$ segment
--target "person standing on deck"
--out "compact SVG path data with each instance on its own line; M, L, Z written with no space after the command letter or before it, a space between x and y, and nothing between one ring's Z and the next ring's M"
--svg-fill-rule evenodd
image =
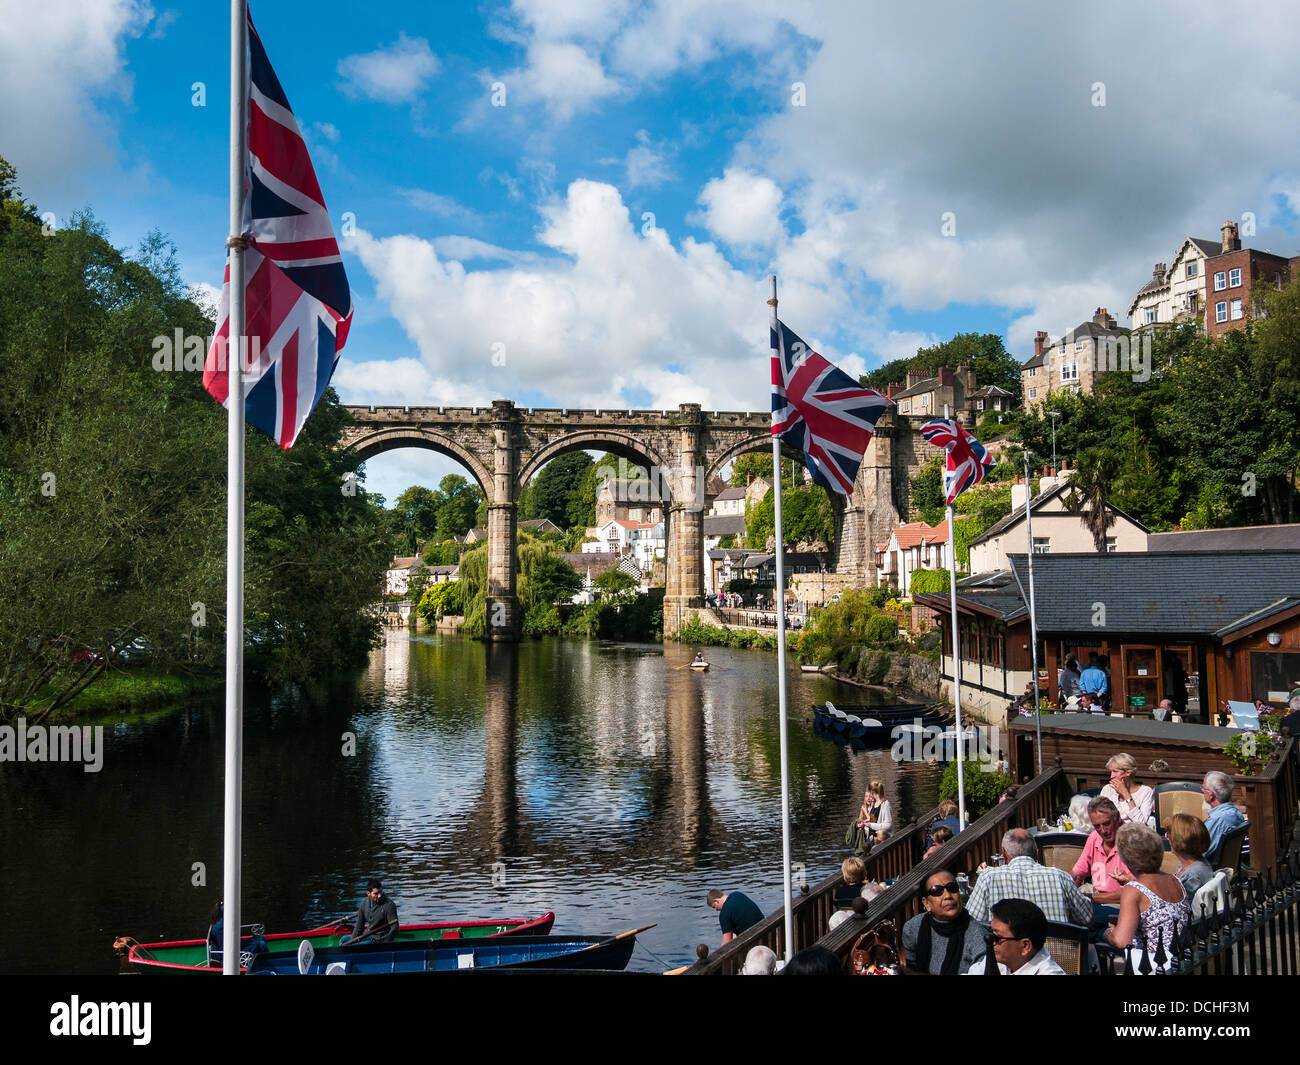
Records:
M718 889L710 889L706 895L706 901L709 906L719 912L719 922L723 934L721 942L724 946L747 929L762 920L763 914L754 902L741 892L724 892Z
M1108 693L1109 687L1106 674L1100 667L1097 654L1093 653L1089 657L1089 665L1080 673L1080 685L1082 692L1093 696L1094 700L1098 702L1103 702L1102 696Z

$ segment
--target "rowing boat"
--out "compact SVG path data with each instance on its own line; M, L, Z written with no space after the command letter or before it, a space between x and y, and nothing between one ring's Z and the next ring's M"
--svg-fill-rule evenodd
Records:
M130 968L140 973L157 974L221 973L220 951L210 953L206 940L198 939L140 944L126 936L114 943L124 960L124 969ZM454 940L472 940L512 936L543 937L548 935L554 922L554 912L547 912L539 917L530 918L411 924L401 926L393 941L416 948L426 948L432 943ZM349 919L301 932L273 933L264 937L271 952L297 949L302 940L310 941L314 950L320 951L338 946L342 937L352 932L353 924Z
M510 936L475 942L396 945L390 943L332 947L321 950L279 951L256 955L248 969L249 975L323 975L328 974L375 975L453 972L487 968L497 969L600 970L623 971L630 960L637 935L653 925L612 936Z

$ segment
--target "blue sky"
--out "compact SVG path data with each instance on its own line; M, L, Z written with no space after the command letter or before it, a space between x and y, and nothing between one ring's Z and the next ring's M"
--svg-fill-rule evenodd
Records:
M254 3L253 17L306 136L335 226L354 220L343 245L357 313L335 384L346 403L485 403L504 395L523 405L766 408L766 275L780 275L783 319L853 373L966 330L998 332L1024 358L1037 328L1058 336L1105 305L1122 321L1135 291L1188 234L1217 240L1220 223L1252 213L1258 232L1247 245L1297 253L1300 93L1293 75L1300 25L1283 3L1224 4L1189 15L1181 5L1098 3L1074 10L1024 3L890 5L842 1L792 5L763 0L517 0L482 4L339 4ZM227 210L228 19L220 4L148 4L137 0L18 0L0 48L0 92L25 102L0 113L0 152L17 166L25 195L60 220L89 205L123 247L158 227L177 243L184 279L211 292L221 273ZM403 451L370 462L370 485L388 496L458 468L433 454Z

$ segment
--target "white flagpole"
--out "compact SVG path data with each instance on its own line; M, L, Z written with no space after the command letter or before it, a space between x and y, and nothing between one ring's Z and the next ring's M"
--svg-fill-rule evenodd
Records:
M956 581L957 561L955 551L954 512L953 504L949 503L946 509L948 529L948 551L949 559L952 633L953 686L955 713L959 817L960 828L966 828L966 816L964 792L964 771L960 676L960 663ZM951 418L949 405L944 405L944 419Z
M775 538L779 728L781 775L781 793L785 960L789 961L794 952L791 876L790 801L787 720L785 612L780 438L773 434ZM771 295L768 302L770 327L775 331L778 327L777 304L777 279L773 274L770 279Z
M1030 484L1029 453L1027 449L1024 453L1026 496L1026 523L1028 547L1029 613L1031 627L1031 646L1033 703L1036 727L1037 773L1043 772L1041 730L1041 716L1039 710L1037 642L1036 615L1033 576L1033 544L1031 518L1032 491Z
M228 379L228 437L226 697L223 876L223 975L239 974L241 915L241 826L243 677L244 465L244 410L243 363L245 355L245 265L242 240L247 125L245 83L247 32L246 0L231 0L230 193L230 241L229 333L225 356Z

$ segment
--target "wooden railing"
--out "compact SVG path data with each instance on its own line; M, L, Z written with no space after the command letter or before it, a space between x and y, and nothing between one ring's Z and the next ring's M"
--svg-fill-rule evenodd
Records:
M834 892L844 881L838 870L793 903L793 919L796 950L818 942L846 960L854 942L866 929L887 918L902 922L918 911L918 890L925 877L941 869L968 873L1000 851L1002 836L1008 828L1032 826L1039 818L1053 818L1056 810L1070 797L1066 775L1060 768L1050 769L1021 787L1015 797L1000 804L946 844L928 859L923 859L925 830L937 814L937 808L871 851L865 859L868 880L895 881L882 896L871 902L864 918L852 918L828 933L829 920L835 911ZM732 975L740 972L749 949L766 945L780 957L784 955L784 914L778 910L705 959L685 971L691 975Z
M733 975L739 973L749 950L756 946L767 946L780 957L784 957L784 910L779 909L718 950L685 971L685 975ZM937 807L871 850L864 858L867 879L881 881L901 877L920 860L924 850L925 830L938 814ZM835 911L834 892L843 882L842 874L838 870L795 898L791 908L796 950L814 943L825 931L831 916Z
M1003 834L1010 828L1031 826L1041 818L1051 819L1070 794L1067 777L1062 769L1052 767L1022 786L1014 798L1005 801L986 814L928 858L914 865L896 880L883 895L871 902L866 915L845 921L819 939L818 944L832 951L842 962L846 962L854 943L863 933L883 920L892 920L898 927L920 911L919 891L926 878L943 869L957 874L970 873L1000 851Z

